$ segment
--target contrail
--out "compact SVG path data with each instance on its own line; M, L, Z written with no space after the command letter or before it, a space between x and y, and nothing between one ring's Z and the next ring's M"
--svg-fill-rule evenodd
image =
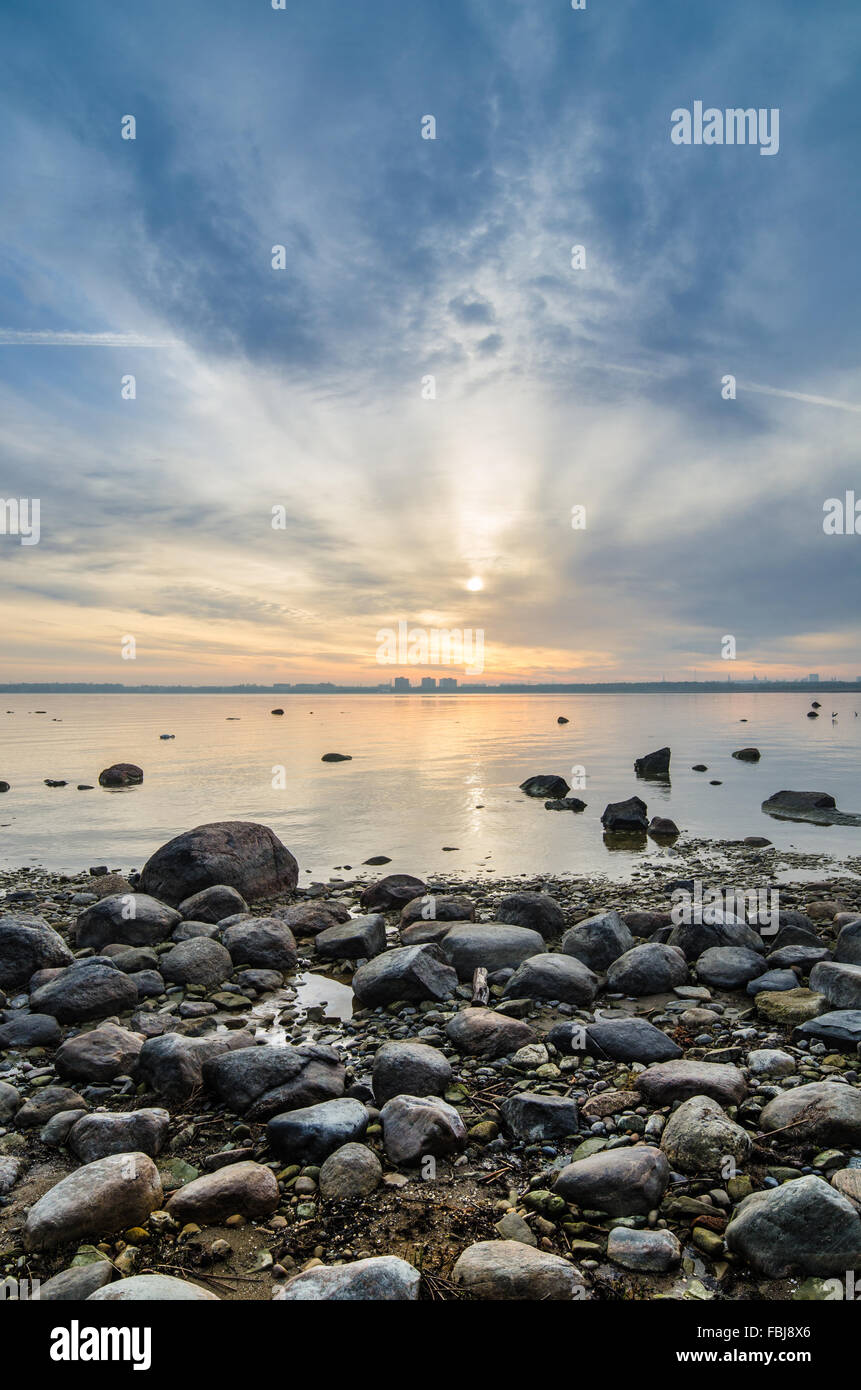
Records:
M168 348L182 346L181 341L174 339L158 339L143 334L106 332L100 333L82 333L48 330L35 331L0 328L0 345L31 345L103 347L118 348Z
M797 400L806 403L814 404L856 413L861 413L861 405L840 401L835 399L765 386L753 384L744 385L738 382L737 389L756 393Z

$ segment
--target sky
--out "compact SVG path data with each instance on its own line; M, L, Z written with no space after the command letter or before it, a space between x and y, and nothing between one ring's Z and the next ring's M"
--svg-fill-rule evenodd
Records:
M861 488L860 224L861 13L856 0L585 0L371 0L142 0L68 0L60 7L6 0L0 21L5 80L0 85L0 498L40 500L39 543L0 533L0 679L188 683L331 681L361 684L464 672L380 663L381 633L400 624L484 634L484 680L591 681L860 674L859 535L824 533L824 504ZM703 107L779 110L779 149L672 142L673 111Z

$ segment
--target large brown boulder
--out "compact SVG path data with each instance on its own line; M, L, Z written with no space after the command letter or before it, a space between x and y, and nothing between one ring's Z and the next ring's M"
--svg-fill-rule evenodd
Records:
M140 890L174 906L205 888L217 885L234 887L247 901L264 898L295 888L298 880L297 860L268 827L248 821L226 821L202 825L173 838L154 853L144 866L140 882Z

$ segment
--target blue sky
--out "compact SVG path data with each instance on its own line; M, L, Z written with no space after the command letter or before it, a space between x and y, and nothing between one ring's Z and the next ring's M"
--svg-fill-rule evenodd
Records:
M130 6L79 0L48 8L6 0L0 31L8 72L0 93L3 267L0 277L0 496L41 498L40 544L0 535L3 673L9 679L223 680L380 679L375 633L398 622L485 630L488 675L548 680L725 674L721 636L737 636L735 673L857 672L859 537L823 535L823 501L861 485L858 325L861 12L855 3L588 0L585 12L562 0L288 0L285 12L262 0L155 0ZM693 105L780 108L780 153L766 159L753 147L677 147L669 139L671 111ZM120 659L123 635L137 637L136 667ZM573 504L587 506L586 530L571 530ZM737 377L737 400L721 399L723 375ZM571 245L586 246L586 269L571 269ZM136 400L121 399L120 379L135 374ZM286 270L271 269L272 245L286 247ZM120 139L124 115L135 115L136 140ZM271 529L272 506L286 508L286 529ZM420 138L426 114L436 118L437 139ZM426 376L435 377L436 399L421 397Z

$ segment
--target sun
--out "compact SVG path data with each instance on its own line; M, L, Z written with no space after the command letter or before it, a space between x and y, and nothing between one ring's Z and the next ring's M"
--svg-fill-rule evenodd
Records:
M467 581L466 586L467 590L474 592L481 591L484 587L482 578L478 576L473 576Z

